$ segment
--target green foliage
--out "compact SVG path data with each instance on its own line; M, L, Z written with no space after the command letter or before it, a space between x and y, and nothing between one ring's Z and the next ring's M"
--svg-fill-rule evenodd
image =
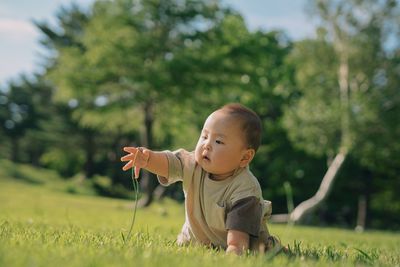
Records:
M82 165L84 161L82 151L76 150L68 151L68 153L65 152L66 149L56 148L48 151L43 154L41 158L41 161L43 164L51 169L55 170L62 175L67 177L71 176L80 171Z
M94 4L90 19L86 24L84 20L80 26L82 30L79 41L76 45L58 47L57 65L49 70L48 76L58 87L55 98L67 104L71 99L75 99L79 102L73 113L74 120L84 127L93 127L102 131L107 130L121 132L124 128L128 131L140 130L147 109L157 112L168 112L168 109L154 109L155 104L160 105L172 98L178 102L176 97L182 97L189 92L188 88L183 88L177 80L171 81L171 76L174 58L179 57L184 45L184 39L186 35L193 35L200 30L197 25L206 21L211 23L215 19L218 8L215 4L206 2L194 3L190 1L155 1L149 2L99 1Z
M34 163L38 163L34 159L43 148L31 146L28 144L35 144L40 141L40 136L36 133L40 126L41 121L48 116L46 108L50 102L51 92L50 86L38 76L30 78L22 74L19 78L10 82L5 90L0 90L0 134L4 136L4 142L9 142L8 149L10 157L15 161L22 161L28 158Z
M297 90L300 91L300 96L295 98L291 104L286 106L284 118L284 125L288 132L289 138L294 141L295 145L309 153L321 156L327 153L335 153L340 145L340 130L341 126L340 107L340 99L338 90L336 70L337 68L337 60L331 45L323 41L313 40L305 40L296 43L294 48L288 60L290 64L294 64L296 71L296 80Z
M99 195L111 197L123 198L127 198L129 197L129 193L128 189L123 186L122 184L116 183L113 184L111 179L110 178L105 176L95 175L92 180L92 184L94 189Z
M329 162L340 150L350 154L347 160L351 161L339 177L339 183L332 197L326 207L320 209L320 216L338 208L353 210L357 209L357 195L343 199L342 191L354 192L375 203L376 192L384 193L387 189L381 181L388 181L392 186L396 186L399 172L399 142L393 138L398 135L399 116L394 115L400 108L398 78L394 78L393 71L398 68L398 42L393 42L391 47L386 46L389 38L398 39L399 28L398 19L400 12L400 6L394 1L318 1L310 1L311 13L318 17L320 25L317 38L304 40L295 43L291 54L288 58L288 64L293 64L295 69L295 86L297 94L285 105L283 123L289 138L295 146L313 155L326 157ZM367 211L372 214L382 214L377 206Z

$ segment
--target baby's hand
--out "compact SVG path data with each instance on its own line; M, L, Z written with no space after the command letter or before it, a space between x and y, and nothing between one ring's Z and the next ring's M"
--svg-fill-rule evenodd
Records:
M139 176L140 169L146 167L149 159L150 153L151 152L147 149L139 147L138 148L132 147L125 147L122 149L130 154L121 157L121 161L123 162L128 161L128 162L122 169L125 171L133 167L135 167L135 178L138 178Z

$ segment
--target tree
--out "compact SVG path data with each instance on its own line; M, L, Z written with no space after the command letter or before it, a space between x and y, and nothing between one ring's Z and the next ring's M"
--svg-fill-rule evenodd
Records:
M327 156L329 160L329 167L315 196L299 204L290 215L290 220L295 222L299 221L308 213L320 205L327 196L332 188L333 182L349 153L357 156L362 165L369 157L365 152L365 148L375 146L371 141L371 136L364 138L367 132L376 135L369 126L373 124L384 131L394 133L391 128L381 123L389 118L387 113L380 113L376 108L381 106L385 103L384 88L388 88L389 83L379 83L374 77L384 70L389 58L383 44L388 36L387 25L393 26L393 20L399 12L395 1L329 1L320 0L311 2L313 9L322 22L318 39L299 42L293 52L292 61L302 66L297 69L297 83L302 95L295 101L293 106L287 108L285 113L285 124L291 140L298 146L310 153ZM394 154L398 153L398 147L384 146ZM379 98L372 98L378 94Z
M37 75L29 79L26 75L22 75L16 79L11 81L5 89L0 91L0 130L11 143L9 150L11 156L11 160L15 162L30 162L38 166L38 160L42 152L42 148L34 144L38 142L38 135L33 133L39 129L41 121L46 117L46 110L45 108L48 104L49 97L51 93L50 87ZM22 141L27 135L31 137L30 142L27 146L23 146Z
M84 26L77 45L73 45L58 47L57 63L49 72L49 77L57 87L55 98L65 103L75 98L78 104L72 115L81 126L105 132L121 133L142 131L141 140L134 143L149 147L157 148L154 139L154 124L158 113L166 112L165 107L170 103L189 94L190 90L179 85L172 77L172 62L182 51L185 46L185 39L201 31L204 26L211 26L218 18L219 6L213 1L128 1L122 0L118 1L99 1L94 4L89 22ZM140 181L145 193L142 201L145 206L150 203L156 180L145 173Z
M71 49L82 53L85 49L82 43L82 37L84 33L84 28L89 19L89 15L79 9L81 8L74 4L69 8L61 7L57 15L58 25L54 29L45 22L34 22L44 35L42 38L41 42L45 47L49 49L49 53L46 59L46 78L48 78L50 73L52 72L60 66L60 61L58 53L64 49ZM94 158L93 160L95 146L94 141L95 131L89 127L76 127L76 134L83 136L86 156L84 166L85 172L87 177L93 176L94 172ZM54 87L54 83L52 83L53 89L52 100L53 100L66 106L75 107L77 100L71 98L65 102L58 101L58 96L60 93L59 85ZM51 156L44 160L51 165L53 164L48 159L61 154L57 152L57 145L54 150L49 152Z

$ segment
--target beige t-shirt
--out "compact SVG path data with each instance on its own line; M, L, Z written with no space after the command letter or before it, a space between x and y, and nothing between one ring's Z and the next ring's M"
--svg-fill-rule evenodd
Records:
M271 202L263 200L261 190L259 183L252 173L246 168L241 169L232 176L222 181L216 181L211 179L208 173L197 164L194 157L194 152L189 152L182 149L173 152L169 151L165 151L167 156L169 168L169 173L168 177L158 177L159 181L162 185L168 185L178 181L182 181L185 198L185 221L178 239L178 244L185 244L190 242L227 248L227 213L238 203L244 199L258 199L257 204L261 213L256 219L260 225L255 225L255 229L259 230L259 235L255 234L255 238L268 235L268 231L265 223L271 212ZM230 218L240 216L240 213ZM229 221L228 224L233 225Z

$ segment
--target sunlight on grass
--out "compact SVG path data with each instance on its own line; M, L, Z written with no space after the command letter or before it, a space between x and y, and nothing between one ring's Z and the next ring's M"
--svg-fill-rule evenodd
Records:
M399 248L400 244L400 234L385 232L369 232L361 234L346 230L311 227L290 227L282 225L270 225L271 232L277 235L289 248L289 254L267 255L248 255L239 258L225 255L223 251L211 250L201 246L179 247L174 243L184 219L183 205L169 199L153 204L150 208L138 210L136 222L130 239L124 244L122 235L127 233L132 217L133 201L69 194L51 188L0 178L0 266L159 266L216 266L220 267L243 266L391 266L400 266Z

